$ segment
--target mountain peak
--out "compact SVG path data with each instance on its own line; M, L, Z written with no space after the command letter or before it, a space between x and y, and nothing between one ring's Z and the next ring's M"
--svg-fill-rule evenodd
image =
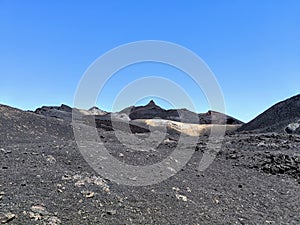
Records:
M94 106L89 109L87 110L89 111L93 111L98 110L100 109L96 106Z
M149 106L157 106L155 102L152 100L146 105Z

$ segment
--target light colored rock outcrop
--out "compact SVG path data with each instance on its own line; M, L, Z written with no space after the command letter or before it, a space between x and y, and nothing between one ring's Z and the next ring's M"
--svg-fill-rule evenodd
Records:
M216 133L220 133L228 131L233 131L239 128L242 125L230 125L208 124L199 124L183 123L169 120L157 119L139 119L134 121L140 124L144 124L150 126L150 127L165 128L173 130L190 136L200 136L205 135L210 133L212 129Z

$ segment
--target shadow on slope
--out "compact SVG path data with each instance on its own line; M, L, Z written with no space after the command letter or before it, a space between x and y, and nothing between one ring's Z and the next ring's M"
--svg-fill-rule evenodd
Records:
M51 141L55 140L59 138L60 140L71 139L73 136L71 125L65 121L43 116L30 112L23 111L18 109L3 105L0 105L0 116L1 120L0 127L0 143L11 143L28 142L47 141Z
M263 133L264 132L268 132L291 133L300 134L300 94L290 98L286 100L280 102L271 107L248 123L243 125L238 131L250 131Z

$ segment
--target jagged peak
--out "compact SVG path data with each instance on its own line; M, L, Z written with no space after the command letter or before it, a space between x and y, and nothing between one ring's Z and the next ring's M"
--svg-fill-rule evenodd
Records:
M148 104L146 105L149 106L157 106L155 102L153 101L155 100L150 100Z
M87 111L100 110L97 106L96 106L94 106L92 107Z

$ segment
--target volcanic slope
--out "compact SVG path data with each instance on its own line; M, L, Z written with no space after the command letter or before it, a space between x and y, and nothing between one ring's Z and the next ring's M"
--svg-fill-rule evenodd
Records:
M202 124L241 124L244 123L239 120L221 113L212 111L208 111L207 113L202 113L198 114L190 111L186 109L172 109L166 110L155 104L155 103L152 99L147 105L143 106L131 106L120 111L120 113L124 113L128 115L131 120L140 119L152 119L156 118L173 121L185 123Z
M113 130L98 129L100 140L110 154L122 163L137 166L146 166L160 162L170 156L173 151L177 149L183 154L195 150L190 160L173 176L161 182L146 186L127 186L113 182L107 174L96 173L84 159L76 143L72 137L72 129L69 122L60 119L50 118L5 106L0 106L0 163L0 224L45 224L74 225L89 224L93 225L146 224L187 225L208 224L285 224L300 225L300 193L299 176L300 136L292 134L255 134L241 133L226 135L223 141L216 139L210 140L206 137L200 137L195 144L188 142L180 143L177 137L166 135L158 146L149 148L144 145L148 142L156 142L146 133L141 133L134 136L138 141L130 135L124 135L122 142ZM209 147L218 143L223 145L211 165L204 171L198 170L203 154L212 152ZM124 173L119 170L111 170L111 175L115 177ZM128 177L129 181L134 183L138 178ZM160 175L154 173L153 179L160 179ZM99 169L103 166L99 160ZM150 143L150 147L156 144ZM128 145L124 145L125 140Z
M295 133L300 134L300 95L296 95L286 100L280 102L271 107L248 123L243 125L239 130L240 131L266 132L276 132L283 133L281 132L291 133Z
M30 142L38 142L51 141L59 137L63 140L73 138L73 134L71 125L64 120L61 120L43 116L30 112L24 111L4 105L0 105L0 143L5 144L9 143Z
M88 110L78 109L72 108L66 105L62 104L61 106L42 106L41 108L37 108L34 112L34 113L48 117L58 118L63 119L70 122L72 121L72 113L75 113L80 114L83 116L103 116L107 114L108 113L96 107L93 107Z

